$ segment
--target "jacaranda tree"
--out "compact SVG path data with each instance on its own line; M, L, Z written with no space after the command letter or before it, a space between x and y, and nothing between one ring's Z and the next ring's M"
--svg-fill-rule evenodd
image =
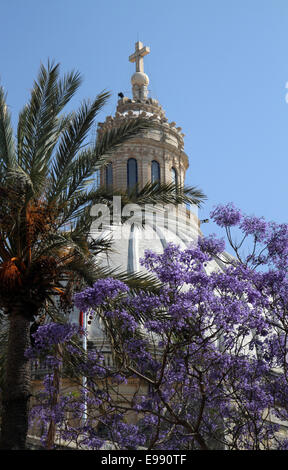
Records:
M114 195L94 186L94 174L105 161L105 157L118 146L153 124L138 118L128 120L118 127L104 132L101 137L91 142L89 135L97 115L109 97L109 92L100 93L93 101L84 101L77 112L63 114L64 108L74 95L82 81L78 72L69 73L60 78L58 65L49 63L47 68L42 65L37 80L32 88L30 100L20 113L16 138L14 138L10 115L3 91L0 87L0 312L8 319L8 345L5 354L5 375L1 392L2 404L1 437L0 447L8 449L25 449L28 420L28 407L30 395L30 365L23 352L30 346L29 332L31 324L44 308L59 295L63 297L69 293L69 286L82 281L89 285L104 274L95 265L95 255L108 246L104 240L93 241L89 236L91 221L90 209L93 204L110 201ZM137 193L143 203L158 202L199 202L203 195L190 189L177 192L168 185L164 187L151 187Z
M28 357L44 357L51 371L46 377L42 394L30 417L47 425L52 413L61 437L80 446L97 449L109 442L119 449L136 449L142 447L150 449L288 449L288 437L280 426L288 420L287 342L288 331L288 224L267 223L264 219L244 215L232 205L216 207L211 216L216 223L225 228L230 247L234 250L233 257L224 252L224 240L219 240L214 236L202 237L189 248L183 251L170 243L161 255L148 250L142 263L161 282L161 289L153 294L143 291L135 295L124 282L110 278L99 280L92 286L75 295L76 306L96 319L101 318L114 355L114 366L107 365L100 345L84 356L77 340L81 335L78 325L50 323L40 328L35 336L35 347L27 351ZM66 394L52 407L53 369L65 360L72 365L65 370L72 383L83 376L87 376L87 389L79 387L79 394ZM132 378L139 388L133 396L125 395L123 387ZM236 244L232 235L234 226L242 236ZM55 346L61 344L62 353L55 356Z

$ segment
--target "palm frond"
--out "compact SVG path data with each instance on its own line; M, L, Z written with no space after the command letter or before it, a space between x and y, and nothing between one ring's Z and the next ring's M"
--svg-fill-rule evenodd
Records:
M95 148L95 154L96 158L104 155L108 156L112 152L113 152L121 145L127 141L139 135L146 130L153 127L154 123L143 118L132 118L124 121L119 125L110 129L106 129L102 131L100 135L98 136Z
M206 197L202 191L195 187L185 187L171 183L163 183L156 182L152 183L147 183L140 191L136 186L127 196L131 203L137 203L141 205L148 204L192 204L200 207Z
M128 285L132 293L132 294L136 294L140 291L145 291L145 293L156 294L160 291L162 284L154 275L141 272L136 272L130 273L125 271L121 272L115 271L113 277L117 278Z
M32 172L44 164L47 151L47 146L50 147L50 138L54 129L55 123L55 111L52 109L55 104L55 91L57 88L57 80L59 73L59 64L53 65L48 64L48 70L41 64L38 76L38 81L35 81L31 93L30 101L20 113L19 122L20 128L18 134L20 138L18 150L18 160L21 167L26 170L28 169Z
M59 189L63 192L69 181L69 189L65 197L67 200L76 193L81 192L87 185L91 184L94 180L93 176L96 170L100 168L105 162L108 156L122 144L134 137L144 130L153 126L154 124L142 118L133 118L122 124L116 128L105 130L97 139L95 146L79 153L75 159L67 166L67 170L59 186L53 189L53 194L59 194Z
M81 74L77 71L73 70L65 75L58 80L56 93L57 113L60 113L62 110L75 94L82 82Z
M81 82L80 76L78 72L71 73L59 81L59 64L48 63L47 69L41 64L37 82L34 82L34 86L31 92L31 97L29 102L20 113L17 133L18 139L18 165L29 175L32 182L35 195L40 192L45 184L48 173L51 155L58 140L59 125L58 124L58 115L64 106L73 95L79 86Z
M63 130L59 145L53 162L51 175L53 184L51 190L53 197L57 197L65 188L75 170L76 163L73 165L73 159L77 156L76 162L80 161L82 155L82 160L89 160L86 153L84 152L78 157L77 154L87 135L94 121L97 114L106 102L110 95L108 92L101 92L92 103L84 101L78 111L71 118L68 126ZM91 152L87 152L90 156Z
M0 164L1 170L7 170L13 167L15 162L15 148L14 144L13 131L11 123L11 116L6 103L6 95L3 88L0 86Z

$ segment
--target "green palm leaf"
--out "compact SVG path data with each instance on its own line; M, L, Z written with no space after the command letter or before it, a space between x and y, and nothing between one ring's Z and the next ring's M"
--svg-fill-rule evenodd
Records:
M0 160L2 164L0 168L0 176L4 169L7 170L12 167L13 167L15 159L15 147L13 135L13 131L11 123L11 118L6 102L6 96L2 87L0 87Z

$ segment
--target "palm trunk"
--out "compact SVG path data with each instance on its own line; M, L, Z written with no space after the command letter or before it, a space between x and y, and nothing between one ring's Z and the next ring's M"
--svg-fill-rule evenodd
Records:
M29 361L25 357L25 351L30 345L30 323L28 319L24 318L19 310L15 310L10 317L8 344L6 372L6 379L4 385L2 400L2 409L1 432L0 449L11 449L16 450L25 449L28 429L28 411L30 392L31 373Z

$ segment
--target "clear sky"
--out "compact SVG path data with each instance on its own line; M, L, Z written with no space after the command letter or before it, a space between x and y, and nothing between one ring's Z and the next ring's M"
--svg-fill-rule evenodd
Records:
M185 134L185 150L191 160L186 182L200 187L208 195L208 201L200 212L200 218L207 218L213 205L232 201L246 212L280 222L287 222L288 124L288 105L286 101L288 74L288 0L148 0L139 2L134 0L1 0L0 55L0 73L1 81L8 93L8 102L16 124L18 112L26 101L41 61L46 63L49 58L61 63L63 72L73 69L79 70L84 75L84 82L73 102L75 108L84 97L92 97L105 88L112 92L112 97L99 119L114 113L119 91L131 97L130 77L134 71L134 64L129 63L128 56L133 53L135 41L140 40L152 50L145 60L145 71L150 77L150 96L158 99L165 110L169 121L175 121ZM204 233L218 232L213 223L203 225Z

